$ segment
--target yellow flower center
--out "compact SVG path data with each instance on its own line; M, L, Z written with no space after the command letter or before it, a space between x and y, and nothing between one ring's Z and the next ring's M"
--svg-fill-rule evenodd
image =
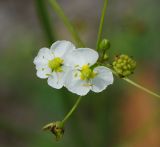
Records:
M51 67L52 71L58 72L62 72L62 69L63 59L62 59L58 57L55 58L49 61L48 65L50 69Z
M87 80L92 79L98 74L94 72L88 65L83 65L85 66L82 66L80 78L82 79L80 80Z

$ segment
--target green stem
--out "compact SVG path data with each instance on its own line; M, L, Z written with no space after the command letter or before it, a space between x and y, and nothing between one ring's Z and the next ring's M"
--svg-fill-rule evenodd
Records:
M49 15L47 11L46 4L45 5L45 0L35 0L37 11L39 18L40 21L45 34L49 45L52 44L55 39L53 34L53 30L51 26Z
M142 90L143 91L144 91L149 94L158 98L160 98L160 95L148 89L133 81L128 78L124 77L126 78L122 78L123 80L136 87ZM109 68L115 76L119 77L117 73L111 68L111 65L104 65Z
M62 121L63 125L65 123L75 110L79 104L82 98L82 96L79 96L79 97L76 102L67 114Z
M148 93L153 96L158 97L156 98L160 98L160 95L159 95L152 91L142 86L131 80L127 78L124 78L122 79L129 83L138 88Z
M70 32L75 41L79 47L84 47L84 45L77 32L70 21L69 20L66 16L62 9L59 5L56 0L49 0L50 3L53 9L61 19L66 26Z
M104 0L104 3L101 16L99 28L98 33L97 42L96 46L96 50L98 50L101 39L103 26L104 24L104 19L106 11L107 6L108 4L108 0Z

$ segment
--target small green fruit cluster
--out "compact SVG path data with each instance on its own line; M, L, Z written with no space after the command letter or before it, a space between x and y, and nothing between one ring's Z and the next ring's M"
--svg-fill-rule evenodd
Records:
M131 75L134 71L136 67L136 61L132 59L132 58L127 55L121 54L123 55L116 56L115 60L112 64L113 68L117 74L121 77L125 77Z

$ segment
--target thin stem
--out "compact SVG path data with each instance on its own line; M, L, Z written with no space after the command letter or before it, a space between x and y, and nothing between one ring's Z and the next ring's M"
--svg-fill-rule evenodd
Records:
M144 91L149 94L158 98L160 98L160 95L148 89L133 81L128 78L124 77L126 78L122 78L123 80L136 87ZM119 77L117 73L112 69L110 65L104 65L109 68L115 76Z
M40 21L45 34L49 45L53 43L55 39L53 34L53 30L51 26L49 15L47 11L46 4L45 5L45 0L35 0L37 11L39 18Z
M156 93L142 86L131 80L127 78L124 78L122 79L129 83L138 88L148 93L153 96L158 97L156 98L160 98L160 95L159 95Z
M64 23L70 32L75 41L79 47L84 47L84 45L77 32L70 21L69 20L66 16L62 9L59 5L56 0L49 0L50 3L53 9L61 19Z
M62 121L63 125L65 123L75 110L79 104L82 98L82 96L79 96L79 97L76 102L67 114Z
M104 0L104 3L101 16L99 28L98 33L97 42L96 46L96 50L98 50L101 39L103 26L104 24L104 19L106 11L107 6L108 4L108 0Z

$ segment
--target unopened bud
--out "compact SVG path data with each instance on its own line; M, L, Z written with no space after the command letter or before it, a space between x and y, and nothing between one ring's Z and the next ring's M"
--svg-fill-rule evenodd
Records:
M105 39L104 39L100 42L99 49L102 50L108 50L110 48L110 44L109 40Z

